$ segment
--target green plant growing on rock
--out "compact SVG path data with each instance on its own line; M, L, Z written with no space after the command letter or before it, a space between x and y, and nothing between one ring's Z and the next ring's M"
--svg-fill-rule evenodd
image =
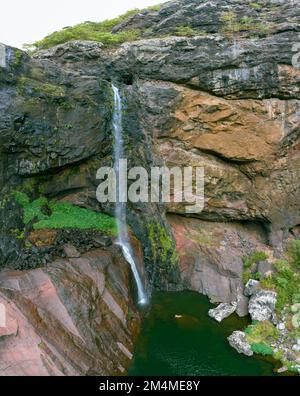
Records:
M22 76L18 81L18 86L20 94L23 95L30 91L33 95L37 95L39 97L53 99L60 99L65 97L66 95L65 89L61 86L43 82L33 79Z
M290 261L282 260L278 260L274 265L276 272L270 277L266 278L261 281L261 286L262 288L275 290L277 292L277 296L276 311L279 314L285 306L294 304L298 298L297 295L299 295L300 273L299 268L295 266L294 258L290 258Z
M280 334L278 330L271 322L267 321L263 321L259 322L254 322L245 329L244 331L246 335L246 338L250 345L251 344L257 344L262 343L269 344L273 342L275 340L277 340Z
M23 221L26 224L33 222L33 227L35 230L44 229L58 229L65 228L88 229L93 229L104 232L111 235L117 235L115 219L107 215L73 205L69 203L65 202L48 201L46 197L41 197L33 201L32 202L24 192L15 192L14 196L16 200L23 209L24 213ZM45 213L44 208L47 208L50 213Z
M25 225L35 219L38 221L43 219L47 216L46 215L42 213L42 210L43 206L47 205L47 199L43 197L42 197L31 202L30 201L28 197L25 193L20 191L15 191L14 196L19 205L21 205L23 209L24 213L23 220Z
M251 345L251 349L254 353L263 355L264 356L272 356L274 353L273 349L269 346L263 343L254 343L252 344Z
M236 13L232 11L227 11L229 12L223 12L220 17L220 21L223 22L223 26L222 31L226 34L232 34L236 33L240 31L240 29L237 18L237 14Z
M238 20L238 15L232 11L227 12L223 12L220 17L220 21L224 23L223 24L222 31L225 36L236 36L238 33L243 32L261 33L266 34L268 33L269 27L265 24L260 23L256 23L251 17L245 16Z
M242 257L243 267L244 267L243 278L243 283L246 284L252 277L252 279L261 280L261 274L258 272L252 273L252 267L259 262L265 260L269 257L268 256L265 252L261 251L255 251L248 256L246 256Z
M248 256L241 257L244 265L244 269L245 269L252 268L250 267L254 264L257 264L258 262L266 260L268 257L268 256L265 252L261 251L254 251Z
M294 240L289 243L287 252L288 254L288 256L292 264L293 265L299 269L300 269L300 240Z
M251 278L252 278L252 274L251 274L250 270L247 270L243 272L242 280L244 285L246 285Z

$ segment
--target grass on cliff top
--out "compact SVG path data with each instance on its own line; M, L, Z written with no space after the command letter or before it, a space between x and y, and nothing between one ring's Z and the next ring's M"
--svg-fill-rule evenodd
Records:
M89 40L103 43L105 47L112 47L123 43L127 41L133 41L138 39L141 34L141 30L129 30L112 33L112 29L116 26L125 21L130 17L142 11L148 10L151 11L159 11L162 6L159 4L143 10L137 9L133 9L118 17L110 20L106 20L102 22L92 22L88 21L71 27L66 27L59 31L54 32L43 39L31 44L26 44L25 47L30 48L34 47L36 50L43 49L47 49L60 44L75 40Z
M24 223L27 224L32 221L34 230L47 229L75 228L78 229L93 229L107 233L111 235L116 235L116 223L114 218L102 213L95 212L91 210L79 207L66 202L48 201L44 196L33 201L30 201L27 195L22 192L15 192L15 198L22 207L24 211ZM47 209L50 210L48 215Z

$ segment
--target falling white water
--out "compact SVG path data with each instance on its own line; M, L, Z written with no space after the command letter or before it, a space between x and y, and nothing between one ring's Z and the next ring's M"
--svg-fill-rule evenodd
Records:
M123 254L126 260L130 265L136 282L138 293L138 304L145 304L149 301L144 290L143 284L134 259L130 242L126 218L126 202L122 202L126 196L127 192L126 189L126 185L123 180L119 180L119 160L124 158L124 151L122 123L122 102L119 89L112 84L112 87L114 95L113 129L114 137L114 161L118 184L117 191L117 201L115 207L115 216L117 221L118 233L118 239L117 243L121 246Z

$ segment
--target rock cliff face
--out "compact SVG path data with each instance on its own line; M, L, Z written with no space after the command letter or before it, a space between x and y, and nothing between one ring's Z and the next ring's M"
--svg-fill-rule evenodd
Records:
M0 266L9 267L24 247L22 240L11 233L12 228L22 229L21 210L11 198L11 190L25 188L33 199L41 196L66 200L82 207L112 213L112 205L99 205L96 199L96 170L103 165L112 165L113 147L111 126L112 104L111 80L120 87L124 104L125 149L130 166L137 165L148 168L152 165L185 166L203 166L205 173L205 204L202 212L186 218L185 204L170 203L166 206L151 204L129 205L128 221L135 235L142 245L149 289L179 289L183 285L208 295L216 302L238 302L237 313L245 315L247 302L242 294L242 256L254 250L261 250L280 255L288 238L300 236L300 70L293 66L293 45L299 42L299 1L257 1L221 0L215 1L187 0L167 3L157 11L145 11L114 27L113 32L141 29L142 40L123 44L119 48L107 49L100 43L88 41L74 41L38 52L31 57L21 51L6 46L6 66L0 68L0 184L2 198L0 208ZM17 311L24 329L29 325L33 344L38 345L41 334L37 320L40 310L50 317L53 313L44 310L30 293L31 278L41 287L45 281L56 296L55 280L76 276L76 283L81 289L81 276L85 282L91 282L84 268L71 269L65 262L67 270L63 271L61 262L55 262L47 269L32 270L28 275L3 275L4 285L11 284L12 276L18 280L0 295ZM97 350L91 359L91 334L101 325L92 322L92 330L79 327L73 307L68 320L73 326L63 330L70 341L75 343L85 357L75 369L57 345L49 352L48 338L42 341L46 346L41 355L36 345L34 360L37 366L48 372L53 365L53 353L61 362L60 372L89 373L89 359L97 360L97 372L106 373L125 365L121 357L105 372L107 351ZM116 320L121 331L122 351L130 350L129 334L121 319L109 312L105 332ZM7 337L22 347L22 333ZM24 278L24 290L16 285ZM119 346L114 344L110 352L115 354ZM82 331L85 335L85 346L81 346ZM25 311L24 298L31 301ZM16 329L14 316L12 312L12 329ZM49 323L57 322L62 318L53 317ZM72 306L72 295L65 305ZM174 256L176 240L178 257ZM97 358L104 355L103 364ZM50 339L54 335L48 328ZM27 289L28 297L22 296Z
M6 326L0 328L0 352L1 356L0 375L105 375L122 374L132 358L133 344L139 325L139 317L129 292L129 267L115 248L106 250L95 250L80 257L56 260L46 267L23 272L19 271L5 271L0 274L0 303L6 308Z

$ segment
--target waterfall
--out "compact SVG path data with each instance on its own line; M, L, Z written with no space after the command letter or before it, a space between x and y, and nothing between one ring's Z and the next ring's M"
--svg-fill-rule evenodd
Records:
M145 292L141 278L136 265L130 242L128 231L126 216L126 202L122 202L127 195L126 184L123 180L119 180L119 161L124 158L124 147L122 121L122 102L119 90L116 86L112 85L112 89L114 94L113 130L114 136L114 166L117 178L117 196L115 208L115 216L117 221L118 235L117 243L121 246L124 257L131 267L137 287L138 293L138 304L145 304L149 301Z

